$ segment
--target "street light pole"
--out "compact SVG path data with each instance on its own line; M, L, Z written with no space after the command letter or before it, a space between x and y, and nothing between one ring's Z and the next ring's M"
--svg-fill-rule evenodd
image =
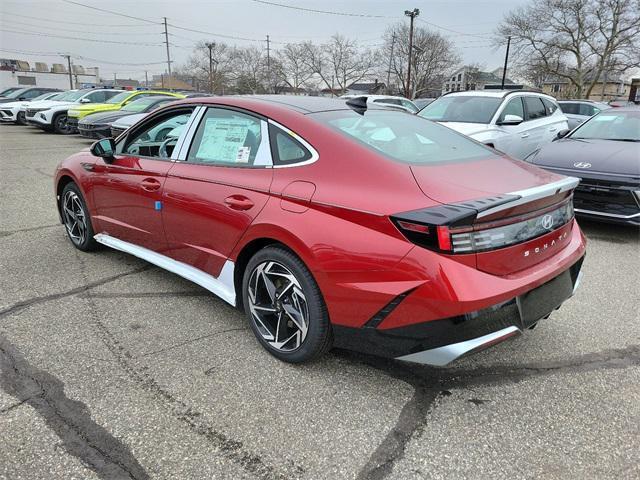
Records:
M396 35L394 32L392 35L392 40L390 52L389 63L387 79L387 94L391 94L390 85L390 78L392 62L395 44L396 39Z
M411 65L412 61L413 39L414 22L414 18L418 16L421 11L415 7L412 11L406 10L405 15L410 17L409 45L408 54L407 82L404 96L410 99L412 98L411 91Z
M62 55L67 58L68 66L69 79L70 85L70 89L73 89L73 80L72 73L71 60L71 56L69 55Z
M209 51L209 92L213 94L213 57L212 53L213 49L215 46L215 42L210 42L205 44Z
M171 90L171 83L172 75L171 68L170 51L168 33L167 22L167 18L163 16L164 20L164 29L166 48L167 58L167 62L169 83L168 88L169 86L169 90Z
M501 89L504 89L506 77L506 73L508 64L509 52L510 48L511 36L508 36L507 48L506 49L505 59L502 78L501 87Z

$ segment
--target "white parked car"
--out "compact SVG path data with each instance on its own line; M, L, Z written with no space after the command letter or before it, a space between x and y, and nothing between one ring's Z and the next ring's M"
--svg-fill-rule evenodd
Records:
M370 103L406 111L410 113L416 113L420 110L413 102L403 97L387 95L365 95L350 94L339 97L346 100L359 97L367 97L367 103Z
M44 100L53 100L66 92L54 91L45 93L37 97L30 101L20 101L5 103L0 105L0 122L7 123L15 123L21 125L25 125L26 123L25 115L26 109L31 103Z
M587 100L567 100L558 102L560 108L568 119L570 129L574 128L592 116L603 110L611 109L612 107L606 103Z
M495 90L480 90L449 93L437 99L418 113L422 117L435 121L516 158L523 159L539 147L554 140L560 131L569 129L567 118L560 109L556 100L552 97L541 93L518 90L509 91Z
M111 124L111 136L114 138L118 137L120 134L143 118L149 114L147 113L140 113L136 114L128 115L117 120Z
M25 117L28 124L36 126L44 130L64 134L72 133L67 124L67 112L70 106L77 104L90 103L105 103L109 98L123 92L122 90L112 89L104 89L96 88L92 89L74 90L66 92L68 95L60 97L56 100L39 102L30 104L26 111Z

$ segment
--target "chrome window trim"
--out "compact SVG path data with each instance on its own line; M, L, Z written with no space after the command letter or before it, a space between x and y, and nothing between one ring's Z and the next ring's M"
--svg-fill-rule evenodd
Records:
M534 201L546 197L574 189L579 183L581 179L574 177L566 177L566 178L547 184L527 189L507 193L506 195L511 195L519 197L513 201L479 212L476 218L483 218L504 210L510 209L516 206Z
M202 106L196 106L191 116L183 133L180 137L171 157L172 161L185 161L188 150L196 130L204 113L207 109Z
M281 130L292 137L303 145L311 154L311 158L307 160L299 162L282 165L276 165L274 164L272 168L288 168L301 166L308 165L314 163L319 159L319 155L316 149L312 146L303 138L299 135L283 125L271 119L268 119L268 122ZM273 148L278 146L272 145Z
M640 212L630 215L625 216L625 215L609 213L590 210L576 208L573 210L577 213L595 215L614 218L625 219L629 219L633 218L640 217Z

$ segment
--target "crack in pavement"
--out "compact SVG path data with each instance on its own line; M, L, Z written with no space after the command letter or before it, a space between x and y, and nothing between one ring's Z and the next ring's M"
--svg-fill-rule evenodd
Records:
M25 403L31 406L43 418L47 425L62 441L67 452L81 460L83 464L95 472L102 479L126 478L146 480L149 476L127 447L91 418L91 413L84 403L69 398L64 394L64 383L49 373L30 364L12 344L4 336L0 335L0 385L5 392L17 398L28 397L5 410L5 412ZM40 392L34 395L33 390Z
M499 385L509 383L516 383L534 377L561 373L587 372L604 369L621 369L640 365L640 345L632 345L628 347L581 355L562 361L556 360L518 366L490 367L467 369L449 370L408 363L347 351L339 351L340 355L381 371L393 378L405 382L414 388L414 395L403 407L396 422L356 476L358 480L381 480L390 475L396 463L403 458L408 444L411 439L420 435L427 423L428 417L437 406L440 399L451 394L451 389L470 389L474 386ZM479 403L483 402L474 398Z
M152 268L152 265L145 265L136 269L107 277L66 291L48 295L33 297L30 299L18 302L10 306L0 310L0 320L6 317L37 304L45 303L88 291L92 289L106 284L127 276L143 272Z
M21 229L12 230L0 231L0 238L10 236L18 233L34 231L51 228L60 226L59 222L58 224L53 224L34 227L32 227Z
M215 447L222 456L235 463L248 472L259 478L266 480L284 480L292 478L289 472L278 471L277 467L268 464L258 455L248 451L241 441L234 440L207 424L201 413L191 407L164 388L148 373L132 364L133 355L128 351L103 323L100 319L97 305L91 291L87 289L86 299L89 305L89 321L97 336L111 353L116 361L132 381L158 401L168 410L173 417L186 425L190 430L204 438ZM295 472L295 477L300 477L305 471L299 466L288 462ZM78 256L82 273L85 276L85 269L84 260Z
M211 333L187 340L183 342L176 344L157 350L135 356L134 358L140 358L158 354L183 346L194 343L201 340L217 336L225 333L237 331L245 331L249 329L246 327L240 327L238 328L232 328L216 332Z
M158 297L162 298L171 297L205 297L209 296L213 297L211 293L207 291L176 291L178 292L170 291L159 292L113 292L92 292L90 297L97 299L101 299L122 298L126 299L149 298L154 298ZM84 293L78 296L81 298L88 298L87 294Z

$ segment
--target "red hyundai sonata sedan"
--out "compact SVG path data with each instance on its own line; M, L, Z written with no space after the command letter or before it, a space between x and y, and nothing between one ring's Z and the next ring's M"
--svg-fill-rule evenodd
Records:
M339 100L312 97L260 96L193 99L175 102L143 119L116 139L104 139L59 164L55 177L55 191L60 215L73 246L86 252L105 245L131 254L192 281L246 312L250 326L264 348L279 359L290 362L308 361L334 346L430 365L444 365L465 354L491 346L538 324L573 294L579 282L586 241L574 219L571 196L578 179L560 176L509 158L447 128L415 115L368 106L365 99Z

